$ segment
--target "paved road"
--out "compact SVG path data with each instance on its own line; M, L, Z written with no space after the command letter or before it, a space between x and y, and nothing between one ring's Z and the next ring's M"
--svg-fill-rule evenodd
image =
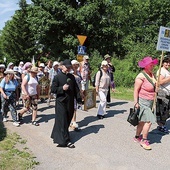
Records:
M24 119L25 123L20 127L14 127L11 122L6 122L5 126L14 132L17 132L22 138L27 140L27 145L37 158L35 159L41 163L34 168L37 170L69 170L67 169L76 170L117 170L167 170L170 168L170 135L164 135L156 130L156 124L153 125L150 131L149 138L151 143L152 149L151 151L146 151L136 143L133 142L132 138L135 133L135 128L129 125L126 119L128 114L129 108L133 106L133 102L112 99L111 107L107 111L106 119L98 120L96 117L97 108L90 109L89 111L84 111L78 110L77 119L81 128L80 132L71 131L70 133L72 141L74 142L76 147L75 149L63 148L57 148L50 137L54 121L54 101L49 108L46 104L47 103L39 104L38 119L40 123L40 127L35 127L29 123L31 116L26 114ZM168 127L170 130L170 121L168 121Z

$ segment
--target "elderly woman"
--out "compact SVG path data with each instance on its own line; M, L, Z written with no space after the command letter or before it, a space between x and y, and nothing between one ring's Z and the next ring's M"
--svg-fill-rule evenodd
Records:
M153 113L152 111L155 94L155 89L154 85L156 82L156 81L153 74L153 69L156 64L157 66L158 60L148 56L148 57L143 58L142 60L138 62L139 67L143 69L143 71L137 75L136 80L135 78L134 93L134 100L135 106L136 108L140 108L139 116L139 123L137 126L136 135L134 139L134 142L139 142L142 147L147 150L151 150L151 147L147 138L148 138L148 134L151 126L151 124L156 122L156 117Z
M2 108L3 122L5 122L8 120L6 119L8 110L10 110L12 117L13 121L13 125L15 126L19 126L19 122L18 124L17 119L16 102L16 90L18 86L18 82L17 81L14 77L15 72L11 69L9 69L4 72L6 75L2 80L0 84L1 98L2 104Z
M101 67L101 71L99 70L96 75L95 85L96 89L97 94L98 93L100 101L99 106L98 104L97 116L99 119L103 119L105 114L106 114L107 95L109 89L108 88L109 86L114 93L114 89L111 85L111 81L110 77L108 73L108 62L104 60L103 62L102 60Z

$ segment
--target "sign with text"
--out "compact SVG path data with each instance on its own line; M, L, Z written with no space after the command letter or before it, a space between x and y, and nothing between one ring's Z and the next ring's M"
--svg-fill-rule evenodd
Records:
M162 27L161 25L159 32L159 35L157 45L157 49L156 47L157 50L166 51L170 51L170 28L166 27Z

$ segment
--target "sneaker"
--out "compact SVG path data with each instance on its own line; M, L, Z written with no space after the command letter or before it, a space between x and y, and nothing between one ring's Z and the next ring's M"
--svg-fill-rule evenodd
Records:
M98 119L103 119L104 117L105 116L99 115L97 115Z
M7 122L7 118L4 117L3 120L3 122Z
M141 134L138 138L134 137L133 140L135 142L140 143L142 139L142 135Z
M162 132L165 133L169 133L168 128L167 130L166 126L158 126L157 129Z
M13 124L13 125L17 127L21 125L19 123L15 121Z
M72 122L70 125L70 127L72 127L74 129L78 128L78 124L76 122Z
M143 138L140 142L140 145L146 150L151 150L152 149L150 145L148 140L145 139L144 141Z

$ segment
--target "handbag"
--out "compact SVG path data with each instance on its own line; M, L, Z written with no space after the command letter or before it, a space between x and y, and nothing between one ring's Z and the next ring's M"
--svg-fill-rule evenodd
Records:
M134 105L134 108L130 108L130 112L128 116L127 120L131 125L136 126L138 125L139 121L138 117L140 109L141 108L136 108Z

